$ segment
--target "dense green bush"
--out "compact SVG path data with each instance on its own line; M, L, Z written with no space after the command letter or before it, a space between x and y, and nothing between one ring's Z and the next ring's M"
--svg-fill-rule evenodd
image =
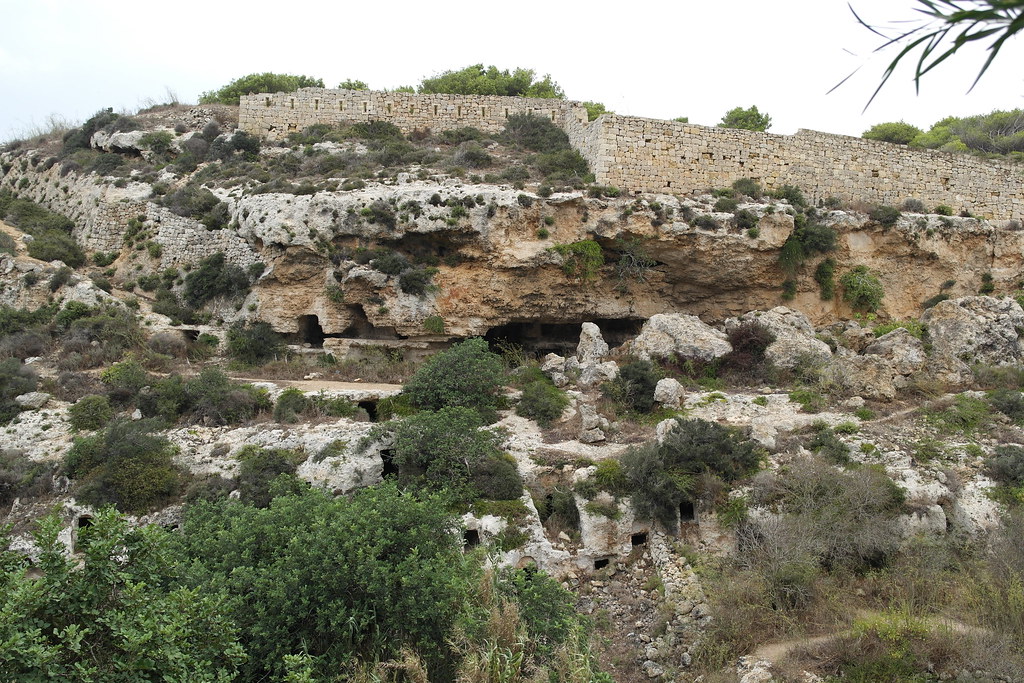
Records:
M52 487L53 473L50 464L31 460L23 451L2 449L0 453L0 506L10 506L16 497L37 497L48 493ZM3 537L0 533L0 544L3 544ZM2 578L0 578L0 587L2 587Z
M621 459L623 470L631 492L633 504L639 516L657 519L669 529L674 528L681 502L698 500L705 492L701 490L701 475L711 475L726 482L731 482L755 471L763 454L762 449L754 442L741 436L739 431L705 420L676 418L676 424L660 443L656 441L629 450Z
M183 418L188 422L215 425L237 424L251 419L263 412L270 410L272 405L266 391L249 384L234 382L217 367L206 367L196 376L187 380L178 375L173 375L154 381L149 392L137 394L134 399L146 417L158 417L168 423L174 423Z
M132 513L145 512L165 504L177 494L181 483L181 472L172 459L176 449L164 438L153 433L161 425L155 420L132 421L119 419L112 422L101 432L94 435L76 438L64 461L68 476L77 481L76 496L79 501L98 507L111 504L123 512Z
M651 361L632 359L621 365L618 375L612 380L601 385L601 389L604 395L616 403L629 409L642 413L650 412L654 406L654 391L661 375L657 368Z
M473 95L519 96L541 98L564 98L564 93L558 84L552 81L550 75L546 75L541 79L537 79L532 69L517 68L513 71L499 69L493 65L486 67L482 64L475 64L459 70L449 70L430 78L425 78L418 87L418 92L427 94L442 93Z
M287 486L296 492L301 488L297 482L286 477L276 482L276 486L272 487L272 483L282 475L294 475L298 465L306 458L303 454L285 449L266 449L253 445L246 445L236 455L239 465L237 484L241 500L254 507L265 508L269 506L274 496L281 493L280 486Z
M1024 447L1006 444L998 446L993 455L985 459L985 473L994 480L1003 485L1011 487L1024 487Z
M754 131L766 131L771 125L771 117L767 114L762 114L756 106L751 106L748 110L741 107L736 107L728 111L723 117L717 127L743 129Z
M593 240L583 240L567 244L557 244L549 249L560 256L562 260L561 265L563 271L567 276L581 280L589 280L596 276L600 269L604 264L604 255L600 244Z
M48 230L34 236L33 240L28 244L28 252L30 256L47 262L58 260L73 268L79 267L85 263L85 255L77 241L69 234L55 230Z
M544 177L546 183L566 183L581 186L582 182L593 181L588 162L576 149L564 149L553 152L539 154L530 158L530 162Z
M854 268L843 275L839 280L844 290L843 297L856 310L872 312L877 310L881 304L884 296L884 290L880 280L877 275L865 266L861 265Z
M523 388L522 395L519 402L516 406L516 414L535 420L541 427L549 427L562 413L569 401L567 395L550 381L545 378L536 380L529 383Z
M96 430L105 426L114 417L114 412L108 397L104 395L89 395L81 398L68 409L69 423L74 430Z
M988 393L988 399L992 406L1014 421L1019 424L1024 422L1024 395L1019 391L1006 388L999 388Z
M22 410L14 401L16 396L36 390L37 381L36 374L31 367L23 365L19 359L15 358L0 359L0 424L7 424Z
M567 640L579 619L574 606L575 596L548 574L532 569L505 568L498 574L497 591L517 603L520 618L526 625L527 633L532 643L542 654L550 655L556 647ZM601 683L596 679L592 679L593 683Z
M185 277L184 296L186 302L194 308L199 308L212 299L218 297L242 298L248 293L250 285L249 277L242 268L234 264L228 264L222 251L201 260L197 266Z
M427 410L437 410L451 406L467 407L478 411L488 423L496 418L498 392L503 383L503 368L500 357L489 350L486 342L481 338L471 338L434 355L423 364L406 384L404 392L414 406Z
M884 226L891 226L895 225L901 215L900 210L895 207L884 205L880 205L867 212L870 219Z
M502 136L505 141L534 152L545 153L551 153L571 149L568 136L562 129L548 118L526 113L528 114L513 114L508 117Z
M226 349L228 356L246 365L259 365L275 358L283 352L285 346L283 340L267 322L256 322L248 325L236 324L228 330Z
M387 484L336 499L316 489L276 497L268 510L226 500L200 504L189 509L181 536L183 552L194 565L193 579L204 594L226 592L228 613L240 628L249 658L242 668L240 680L285 680L284 657L300 652L309 654L316 678L332 679L356 656L368 661L388 659L406 645L424 657L431 670L430 680L453 680L456 657L450 644L456 624L466 612L468 591L473 570L462 550L456 523L439 500L414 498Z
M308 87L324 88L323 79L300 75L281 74L266 72L246 75L233 80L228 84L214 91L208 91L201 94L199 100L200 104L215 103L233 105L238 105L240 101L240 96L255 93L289 92Z
M52 230L70 234L75 224L65 216L48 210L28 199L16 199L9 190L0 190L0 218L23 231L34 235L39 234Z
M835 295L835 283L834 276L836 265L836 261L832 258L826 258L817 265L814 274L814 278L819 286L820 298L825 301L832 300Z
M179 586L180 566L169 542L170 533L155 525L135 526L111 510L97 512L90 526L79 529L75 555L69 555L64 539L65 522L55 513L41 520L32 535L38 552L38 574L27 571L32 565L26 556L6 551L8 538L0 537L0 607L0 667L6 680L99 683L106 681L232 681L245 658L234 624L224 614L219 594Z
M402 292L416 296L423 296L432 291L436 291L437 288L431 284L432 277L440 271L436 268L432 267L415 267L404 271L399 275L398 284Z
M731 185L732 189L738 193L749 197L756 200L761 198L763 194L763 189L759 183L750 178L740 178Z
M310 402L301 390L294 388L287 388L279 395L274 407L273 416L275 421L286 423L295 423L299 421L299 416L310 407Z
M917 127L902 121L897 122L888 122L876 124L862 134L862 138L904 145L910 144L912 140L923 132Z

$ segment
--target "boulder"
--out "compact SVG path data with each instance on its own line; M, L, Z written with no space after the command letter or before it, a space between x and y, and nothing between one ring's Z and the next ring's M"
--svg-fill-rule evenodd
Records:
M15 397L15 403L19 406L26 409L39 409L45 406L52 396L44 392L30 392Z
M613 361L607 361L602 363L590 363L580 366L579 373L578 384L585 387L601 383L612 380L618 375L618 365Z
M898 328L877 339L866 347L862 355L837 357L837 362L843 367L843 374L848 390L860 396L872 399L890 401L896 398L898 392L909 384L909 376L921 370L925 363L926 359L923 343L903 328Z
M609 347L603 338L599 328L595 323L585 322L582 325L581 333L576 355L581 364L598 363L609 353Z
M1024 310L1014 299L975 296L943 301L928 309L921 318L927 326L934 356L955 358L968 364L1006 365L1021 362L1024 354L1018 330L1024 329Z
M769 329L775 335L775 339L767 348L765 354L767 359L775 365L782 368L792 368L804 363L827 362L832 359L832 351L826 343L816 338L815 330L804 313L780 306L767 311L752 311L740 317L727 319L725 325L727 331L731 331L748 322L757 322Z
M623 350L646 360L654 358L666 358L672 356L704 360L712 360L729 353L732 349L724 333L702 322L697 316L680 314L656 314L646 321L637 337L623 346Z
M664 406L675 408L679 406L681 399L685 392L682 384L673 378L664 378L659 380L656 386L654 396L654 400Z

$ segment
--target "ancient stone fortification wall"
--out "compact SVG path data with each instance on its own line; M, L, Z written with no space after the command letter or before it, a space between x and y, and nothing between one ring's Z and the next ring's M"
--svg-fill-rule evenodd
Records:
M244 131L272 140L279 140L312 124L385 120L393 123L405 132L418 128L429 128L435 131L471 126L487 132L498 132L504 129L506 119L512 114L529 113L550 118L563 127L567 121L587 122L587 113L581 103L563 100L491 96L470 96L445 94L427 95L408 93L305 88L293 93L254 94L241 97L238 126Z
M739 178L750 177L770 188L786 184L798 185L813 200L833 196L850 201L870 201L897 205L907 198L918 198L930 208L939 203L994 219L1024 218L1024 169L1009 163L983 160L966 155L911 149L897 145L805 130L789 136L606 114L588 126L569 130L571 140L588 160L598 181L636 192L678 193L728 185Z

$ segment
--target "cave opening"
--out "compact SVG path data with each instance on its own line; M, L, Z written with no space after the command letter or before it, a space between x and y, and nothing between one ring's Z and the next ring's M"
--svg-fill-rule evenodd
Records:
M469 549L479 545L481 541L479 531L476 529L468 529L463 533L465 549Z
M361 305L346 305L350 324L338 335L331 334L327 336L356 339L398 340L404 338L398 334L393 326L381 327L374 326L369 320Z
M324 340L326 336L322 328L316 315L302 315L297 318L298 338L299 343L308 344L314 348L322 348Z
M382 460L382 478L387 479L397 477L399 470L398 466L394 461L395 452L390 449L386 449L379 452Z
M696 518L695 511L695 507L693 501L684 501L680 503L679 510L680 522L685 523L694 522Z
M357 403L358 407L362 409L367 413L370 422L377 422L377 400L364 400Z
M604 568L608 566L610 562L610 558L601 558L599 559L595 559L593 565L595 570L599 570Z
M635 548L636 547L647 544L648 540L648 532L644 531L644 532L635 533L631 535L631 546Z
M600 329L603 337L610 347L616 347L640 333L644 320L630 318L616 319L588 318L570 322L524 321L514 321L490 328L483 337L496 350L507 344L519 345L526 351L539 355L554 353L565 356L573 354L578 346L582 322L594 322Z

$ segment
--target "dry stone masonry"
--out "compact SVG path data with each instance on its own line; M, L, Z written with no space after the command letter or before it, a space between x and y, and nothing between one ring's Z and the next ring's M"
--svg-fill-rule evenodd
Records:
M579 102L512 97L374 92L309 88L292 93L256 94L241 97L240 128L273 141L313 124L352 121L388 120L407 132L417 127L444 130L471 125L487 132L500 132L510 114L531 113L549 118L565 129L572 143L589 162L598 182L637 193L683 194L712 187L726 186L740 178L751 177L771 189L788 184L800 187L812 201L832 197L848 201L866 200L894 205L913 197L930 206L942 204L988 218L1021 219L1024 215L1024 173L1012 163L979 159L968 155L919 149L802 129L791 136L607 114L588 124L585 108Z
M240 101L239 126L242 130L272 140L283 140L288 134L318 123L359 122L387 120L406 132L419 128L446 130L470 126L486 132L498 132L504 129L506 119L513 114L529 113L548 118L564 127L569 120L584 124L587 120L587 110L578 102L550 99L492 96L471 96L444 94L423 95L410 93L303 88L293 93L265 93L243 96Z

